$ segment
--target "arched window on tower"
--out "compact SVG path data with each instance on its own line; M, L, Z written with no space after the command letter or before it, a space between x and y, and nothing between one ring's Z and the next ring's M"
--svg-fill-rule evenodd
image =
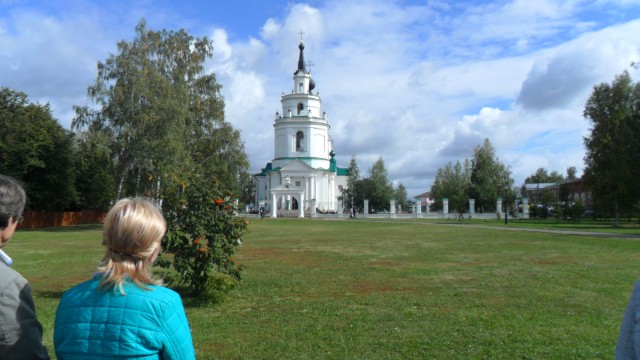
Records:
M297 113L299 116L304 108L304 105L302 103L298 103L297 106Z
M296 134L296 151L300 152L304 151L304 146L303 142L304 138L304 134L302 131L298 131Z

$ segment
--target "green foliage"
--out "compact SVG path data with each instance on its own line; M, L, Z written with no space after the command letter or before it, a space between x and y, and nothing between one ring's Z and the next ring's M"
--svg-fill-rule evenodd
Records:
M388 179L388 174L382 157L380 157L369 170L369 178L371 181L371 188L366 190L370 191L364 194L369 200L370 207L377 210L389 210L390 200L394 191L392 186Z
M108 150L93 140L95 138L91 138L78 141L77 145L75 165L77 173L75 186L78 197L76 207L82 209L88 209L102 211L108 210L115 195L115 182L113 172L113 165L109 157Z
M217 178L224 188L242 193L241 180L248 171L248 163L239 132L224 120L224 102L215 75L205 73L204 63L212 55L213 43L205 37L195 38L182 29L178 31L151 31L147 27L143 19L136 27L136 37L132 42L122 41L117 44L117 52L98 64L98 74L96 80L88 89L89 98L97 105L97 109L76 106L76 114L71 127L82 131L83 136L106 147L113 166L116 198L142 194L159 199L169 196L179 188L179 174L198 174L208 179Z
M343 206L345 210L349 209L353 206L357 207L362 206L364 198L364 194L362 184L357 184L360 180L360 173L355 156L352 156L349 166L347 170L348 174L347 185L346 187L342 189L341 195L343 200Z
M563 218L564 211L563 210L562 204L559 202L554 202L553 205L553 215L557 223L558 222Z
M575 204L571 207L570 208L570 212L571 220L575 223L579 223L581 220L584 214L585 210L582 202L581 199L578 199Z
M28 207L32 210L55 210L59 211L68 210L72 205L76 198L74 183L75 176L74 161L74 139L72 133L64 129L53 117L49 105L42 105L30 103L26 94L5 88L0 88L0 164L0 173L9 175L23 182L29 200Z
M564 176L558 172L559 171L554 170L549 174L545 168L542 167L537 169L535 173L530 175L525 179L525 183L559 183L565 180ZM575 178L576 168L574 167L568 167L567 172L568 176L572 176L572 179Z
M214 74L204 74L204 61L212 55L213 44L207 39L194 38L184 31L149 31L143 19L136 28L136 39L118 43L118 53L98 64L98 77L87 93L98 107L75 107L76 115L71 126L78 131L77 136L65 130L52 118L49 105L30 104L25 94L4 88L0 91L0 171L23 181L29 200L28 206L33 210L107 209L112 200L126 196L145 195L164 201L170 230L165 245L172 255L163 262L170 267L172 259L179 280L191 286L195 293L214 296L216 292L224 292L239 282L242 267L235 263L234 252L246 227L246 223L233 217L234 205L229 192L223 196L221 188L244 194L243 202L252 197L252 179L248 174L248 163L239 132L224 120L224 103ZM192 240L199 237L201 242L195 254ZM191 185L186 189L182 174L188 174ZM188 240L189 248L180 247ZM214 197L215 207L209 200ZM215 203L220 198L222 205Z
M401 183L400 182L395 192L396 206L400 209L404 210L405 211L409 209L410 205L408 200L407 195L406 187Z
M240 183L242 191L241 193L240 202L245 205L255 202L256 190L256 183L254 177L250 174L246 172L240 173Z
M620 211L631 210L640 197L640 189L637 185L637 180L640 175L640 169L637 165L640 159L640 83L633 83L627 71L616 76L612 84L602 83L594 87L593 91L585 105L584 116L591 124L590 134L583 139L586 147L585 164L585 179L591 188L595 202L595 207L599 209L599 213L612 212L615 217L615 224L619 224Z
M163 247L166 252L173 255L172 265L178 276L177 281L188 285L195 295L207 298L216 297L219 292L225 292L237 285L240 279L243 266L236 261L235 252L242 243L242 237L246 231L248 222L235 216L237 210L231 193L220 189L218 182L210 183L200 180L193 180L189 183L184 182L182 189L176 197L167 201L164 206L168 227ZM165 268L169 267L169 261L163 257L157 264Z
M360 206L364 206L364 199L370 199L369 194L373 194L375 186L373 182L370 178L362 178L355 182L354 186L355 192L353 197L354 201L353 203L356 208ZM369 203L369 212L375 211L381 209L374 206L370 200Z
M496 155L493 147L488 139L485 139L482 145L478 145L474 150L473 156L471 160L471 172L470 179L469 196L475 200L476 208L486 211L491 211L496 210L496 198L504 196L506 186L510 190L513 186L513 180L509 168L500 162Z
M466 159L463 164L458 161L453 166L450 162L443 168L438 169L431 192L435 200L434 209L443 209L443 199L448 198L449 209L461 214L464 212L468 205L470 180L470 163Z
M552 206L556 201L556 199L549 189L543 189L541 193L541 201L542 205L547 206Z

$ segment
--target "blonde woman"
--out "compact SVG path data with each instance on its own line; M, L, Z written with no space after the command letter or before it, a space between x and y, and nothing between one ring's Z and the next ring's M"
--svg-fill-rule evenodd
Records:
M57 309L54 328L55 351L58 359L136 358L141 359L195 359L190 330L180 296L175 292L162 286L151 274L151 267L160 250L160 243L166 230L166 223L160 211L151 201L140 198L129 198L118 201L105 218L103 237L105 254L93 278L72 288L64 293Z

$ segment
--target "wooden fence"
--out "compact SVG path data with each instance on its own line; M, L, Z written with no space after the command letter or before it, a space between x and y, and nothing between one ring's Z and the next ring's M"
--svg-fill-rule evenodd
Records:
M37 228L56 227L61 227L82 224L94 224L103 223L106 213L104 212L90 211L71 212L47 212L43 211L25 212L23 214L24 220L19 226L19 228L29 228L33 229Z

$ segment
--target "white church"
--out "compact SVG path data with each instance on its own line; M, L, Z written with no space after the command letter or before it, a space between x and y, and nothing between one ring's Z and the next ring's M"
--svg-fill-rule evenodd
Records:
M302 40L299 45L299 57L297 69L293 75L293 88L291 93L281 95L282 113L276 112L274 122L274 158L259 173L254 175L256 182L256 203L273 217L284 216L295 216L300 217L313 216L318 213L342 213L341 190L347 183L347 169L338 167L334 158L333 143L329 133L329 125L326 114L323 110L320 95L313 93L315 86L304 60L304 45Z

